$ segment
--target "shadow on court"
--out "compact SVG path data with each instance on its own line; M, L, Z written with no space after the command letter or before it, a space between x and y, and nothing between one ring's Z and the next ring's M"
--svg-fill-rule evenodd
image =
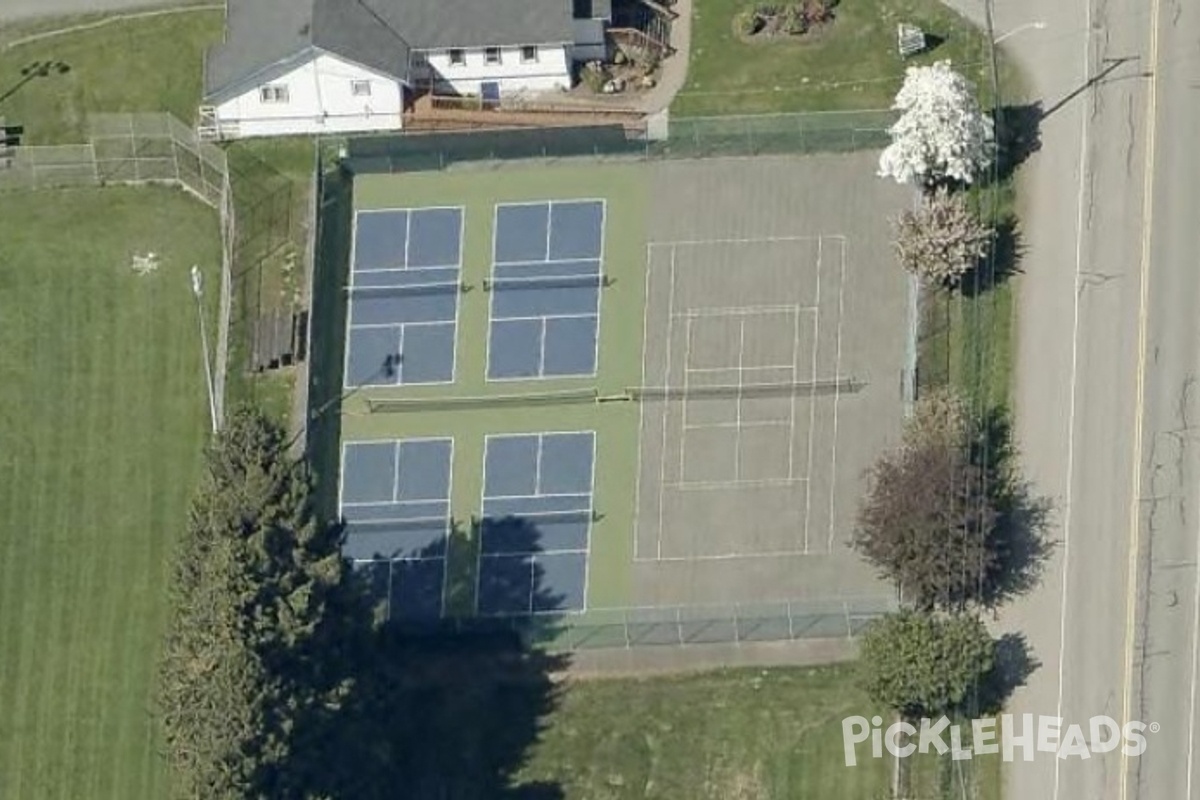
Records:
M327 662L317 672L346 681L348 688L340 707L320 712L301 726L296 738L301 744L283 771L300 779L304 797L461 800L549 800L564 796L553 784L519 784L515 778L543 726L543 719L557 707L559 690L550 675L567 667L567 657L532 649L524 643L546 634L538 620L464 631L461 626L426 627L380 624L377 599L363 582L353 582L357 592L346 598L338 640L314 656Z

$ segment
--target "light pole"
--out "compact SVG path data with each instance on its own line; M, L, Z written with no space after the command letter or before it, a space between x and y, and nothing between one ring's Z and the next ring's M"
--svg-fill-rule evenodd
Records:
M998 44L1006 39L1024 31L1030 29L1042 30L1046 27L1046 23L1038 21L1023 24L1005 33L994 39L993 44Z
M205 317L203 305L203 287L202 274L197 266L193 265L190 271L192 292L196 300L204 364L212 433L216 433L218 429L217 408L205 322Z

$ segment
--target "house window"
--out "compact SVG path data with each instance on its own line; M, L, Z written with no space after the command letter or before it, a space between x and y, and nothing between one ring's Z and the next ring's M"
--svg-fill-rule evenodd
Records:
M538 50L537 46L521 46L521 63L533 63L538 61Z
M501 63L501 51L499 47L487 47L485 50L485 63L489 65L496 65Z
M413 66L420 67L428 66L428 56L423 52L413 52L411 61Z
M263 103L285 103L289 102L289 94L287 85L282 84L268 84L260 87L260 101Z
M352 96L358 97L367 96L371 96L371 82L368 80L351 80L351 88Z
M465 50L457 48L449 50L449 60L451 65L463 65L466 63Z

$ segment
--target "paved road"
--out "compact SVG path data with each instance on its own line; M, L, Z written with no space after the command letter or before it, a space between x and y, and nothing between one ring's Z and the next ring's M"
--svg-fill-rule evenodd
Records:
M1186 0L1002 0L997 7L997 34L1037 19L1048 27L1014 37L1005 44L1024 63L1049 114L1042 126L1043 149L1025 168L1023 220L1028 251L1023 264L1017 383L1017 432L1027 476L1058 508L1052 533L1061 544L1042 588L1004 613L1004 626L1025 633L1041 666L1012 700L1012 712L1060 716L1069 724L1102 714L1160 724L1141 759L1123 759L1118 752L1082 761L1038 757L1008 766L1006 787L1009 798L1173 800L1200 796L1196 683L1200 587L1197 552L1200 535L1200 453L1191 426L1200 416L1193 382L1200 371L1200 264L1200 161L1194 151L1200 136L1200 8ZM954 4L978 20L981 0L955 0Z

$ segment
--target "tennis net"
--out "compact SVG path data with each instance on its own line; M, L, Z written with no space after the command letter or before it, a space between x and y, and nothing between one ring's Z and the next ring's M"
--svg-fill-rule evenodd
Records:
M630 400L657 400L752 397L784 397L856 392L865 386L864 382L851 378L835 378L812 381L776 383L755 383L720 385L654 386L629 387L624 391Z
M437 282L431 283L384 286L347 286L346 291L352 297L418 296L423 295L454 294L463 290L463 284L456 282Z
M611 284L611 278L598 274L576 275L496 278L486 279L483 284L485 291L524 290L537 289L606 287Z
M585 403L595 403L599 393L593 388L538 392L461 396L384 398L368 397L367 404L369 413L391 413L413 411L427 411L505 407L513 407Z

